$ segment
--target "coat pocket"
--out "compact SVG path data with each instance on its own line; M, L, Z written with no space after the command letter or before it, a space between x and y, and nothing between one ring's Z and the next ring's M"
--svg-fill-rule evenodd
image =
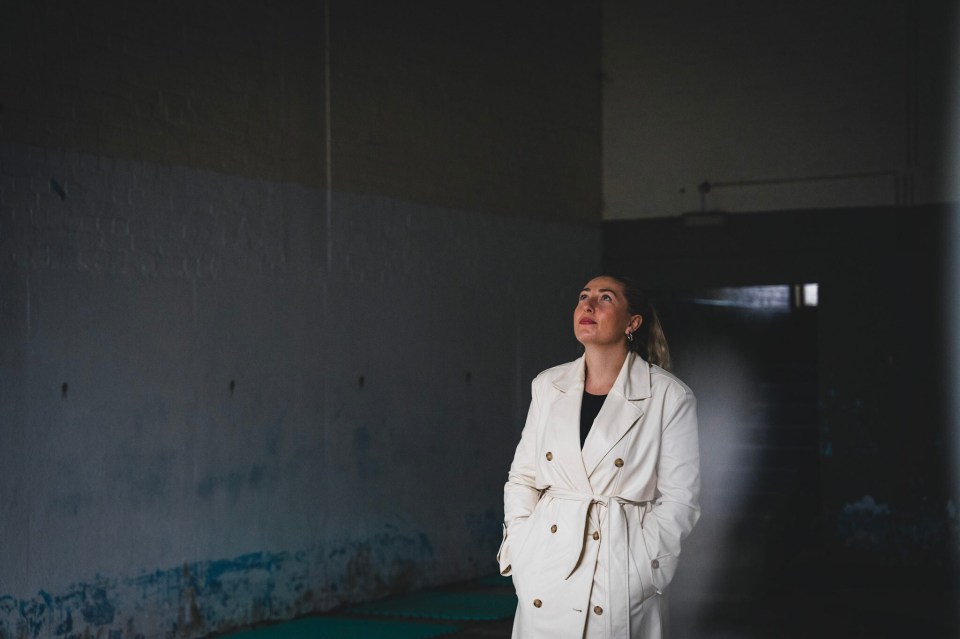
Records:
M503 541L497 556L500 566L501 575L513 574L515 580L518 567L518 560L522 564L522 553L531 528L531 522L536 516L536 509L528 518L513 522L508 533L505 529Z
M498 550L496 557L499 567L499 571L502 576L506 576L510 574L512 567L507 533L505 524L503 527L503 532L501 544Z
M631 605L638 605L659 592L654 573L654 561L647 549L647 544L641 524L642 513L639 508L628 510L629 542L629 556L632 567L632 575L635 579L631 579L630 589L631 593Z

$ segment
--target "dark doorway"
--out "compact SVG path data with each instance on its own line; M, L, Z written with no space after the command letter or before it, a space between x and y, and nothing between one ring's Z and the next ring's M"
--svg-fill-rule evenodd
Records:
M672 349L675 372L691 386L698 397L703 488L701 525L690 538L671 597L675 637L738 636L782 636L783 628L772 625L798 609L818 587L818 558L823 556L820 507L817 316L815 286L787 285L723 288L661 292L658 296L662 318Z

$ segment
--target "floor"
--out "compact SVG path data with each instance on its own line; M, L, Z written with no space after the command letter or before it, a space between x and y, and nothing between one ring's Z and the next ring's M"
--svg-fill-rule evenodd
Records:
M507 639L511 636L513 614L517 605L512 583L508 578L492 577L427 590L336 610L327 614L274 624L269 624L220 636L224 639L362 639L367 637L383 639L417 639L429 637Z
M752 600L732 599L720 593L711 598L677 598L670 604L670 639L838 639L923 637L927 639L951 639L960 636L960 592L953 585L929 583L905 583L904 575L888 574L888 580L862 573L863 582L809 584L756 595ZM227 639L338 639L372 637L387 639L414 639L418 637L442 637L452 639L510 639L512 627L512 613L503 606L504 598L514 594L509 580L485 579L433 589L412 595L420 602L455 595L476 595L479 601L488 596L493 603L489 615L501 618L484 620L445 617L442 604L432 616L419 616L416 610L401 610L404 614L389 614L391 599L337 611L305 620L268 625L229 635ZM366 605L380 610L376 615L365 610ZM311 619L319 625L295 625ZM474 617L489 616L481 612Z

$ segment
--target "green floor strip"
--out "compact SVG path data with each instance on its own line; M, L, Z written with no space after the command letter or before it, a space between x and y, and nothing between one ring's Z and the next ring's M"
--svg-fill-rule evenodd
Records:
M224 639L393 639L422 639L440 636L461 630L456 626L397 621L387 621L356 619L337 617L311 617L227 635Z
M349 609L348 614L355 614L412 617L451 620L461 620L482 621L504 619L511 617L515 614L517 603L516 596L512 594L487 594L467 592L420 592L360 605Z

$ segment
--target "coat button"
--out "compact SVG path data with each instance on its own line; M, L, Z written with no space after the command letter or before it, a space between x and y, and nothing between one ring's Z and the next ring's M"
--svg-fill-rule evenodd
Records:
M618 458L614 461L614 465L618 468L621 468L624 464L624 463L623 459L619 458Z
M550 529L552 533L556 533L558 528L556 524L553 524Z
M542 603L540 599L534 599L533 603L534 607L539 608L542 606Z
M599 540L600 536L599 532L595 531L592 536L594 540Z
M546 456L547 461L551 461L553 458L552 452L548 452L547 451Z
M653 559L651 563L652 568L655 569L659 568L659 562L657 559Z
M594 614L600 615L604 612L603 611L602 607L598 606L595 606L593 610L596 613Z

